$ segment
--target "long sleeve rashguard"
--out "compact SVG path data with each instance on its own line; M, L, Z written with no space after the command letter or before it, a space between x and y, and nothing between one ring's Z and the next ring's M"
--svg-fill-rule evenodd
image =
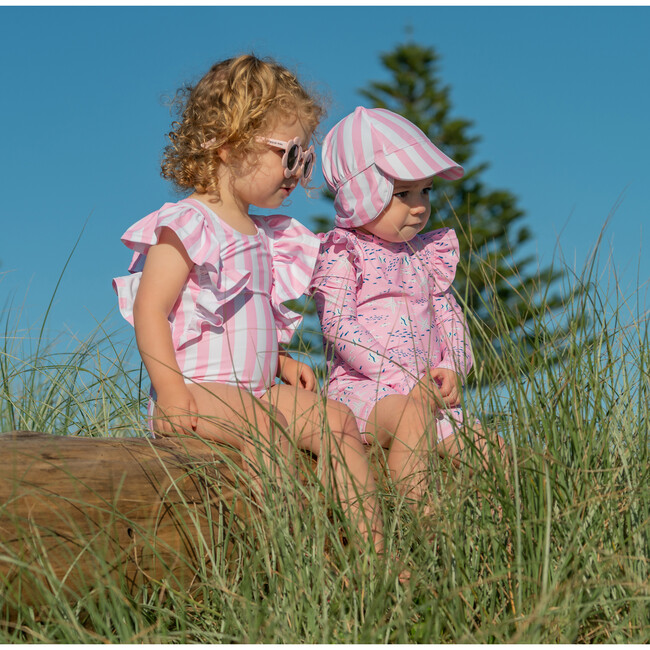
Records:
M472 355L465 320L461 310L450 291L458 259L458 242L453 230L443 229L421 235L408 242L393 244L366 233L336 228L325 236L312 286L328 354L330 367L330 382L368 378L406 394L429 368L449 368L464 378L472 365Z

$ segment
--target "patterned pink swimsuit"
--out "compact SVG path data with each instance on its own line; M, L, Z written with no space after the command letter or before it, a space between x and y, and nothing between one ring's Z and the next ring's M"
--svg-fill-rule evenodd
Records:
M299 222L285 216L253 217L258 230L253 236L235 231L203 204L189 198L176 203L168 203L127 230L121 239L134 253L129 270L131 275L117 278L113 281L122 315L133 325L133 306L147 252L158 240L161 228L170 228L180 239L194 265L168 318L177 361L186 382L218 382L239 386L259 398L273 384L277 369L279 344L287 344L301 318L281 303L300 297L308 287L318 252L319 239Z
M386 395L408 394L429 367L451 369L464 379L472 364L472 355L464 317L450 290L458 260L458 241L454 231L446 228L420 235L408 242L390 243L365 232L337 227L322 237L322 249L311 284L328 352L329 374L328 397L348 405L356 416L360 431L364 431L373 406ZM442 439L454 433L453 421L462 422L462 408L445 410L438 421L438 438Z

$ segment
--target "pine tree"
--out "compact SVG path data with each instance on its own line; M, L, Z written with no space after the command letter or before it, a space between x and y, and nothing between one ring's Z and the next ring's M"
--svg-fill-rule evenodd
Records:
M479 137L470 133L473 122L452 115L449 87L443 85L438 75L438 56L433 48L407 43L382 56L383 65L391 75L390 81L371 82L361 92L366 108L386 108L402 115L414 123L438 146L465 169L464 177L455 183L435 178L432 196L432 216L427 229L435 229L444 225L455 228L459 240L461 257L454 284L457 294L467 313L477 368L488 351L499 353L504 341L504 333L509 342L515 340L523 362L530 364L538 353L550 356L545 346L552 337L556 355L562 353L557 343L577 323L565 317L562 323L551 325L552 335L543 322L553 323L553 314L563 314L570 297L552 291L564 274L549 267L539 270L532 255L521 255L522 246L533 239L530 229L521 223L525 213L517 205L517 198L510 191L488 189L480 178L489 164L475 162L473 157ZM493 366L473 375L484 381L499 379ZM333 223L333 216L314 218L319 230L329 230Z

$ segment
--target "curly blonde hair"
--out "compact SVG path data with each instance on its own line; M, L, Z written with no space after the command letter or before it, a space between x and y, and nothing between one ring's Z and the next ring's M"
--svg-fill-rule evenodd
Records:
M254 138L273 126L274 121L286 115L296 116L309 132L314 131L325 114L323 106L305 90L293 73L270 59L260 59L252 55L241 55L215 64L195 86L185 86L177 92L175 101L179 107L179 121L172 122L172 131L168 133L169 143L165 148L161 168L161 175L172 182L180 191L192 189L219 197L217 170L223 163L217 152L226 144L229 149L229 161L241 161L248 155L260 149Z

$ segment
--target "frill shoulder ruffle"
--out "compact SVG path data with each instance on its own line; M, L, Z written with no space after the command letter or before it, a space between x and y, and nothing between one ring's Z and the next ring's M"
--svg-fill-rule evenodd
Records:
M320 240L316 235L296 220L284 215L274 215L269 217L255 218L256 226L266 234L269 243L273 262L271 298L280 343L285 344L289 342L296 328L302 320L302 316L282 304L299 298L308 291L320 249Z
M174 345L179 347L198 338L206 327L223 325L222 307L245 289L251 273L237 271L232 265L223 263L222 249L225 243L225 235L222 227L204 206L190 199L175 203L169 203L134 224L122 236L123 243L134 251L129 270L131 275L115 278L113 282L122 315L133 325L133 306L148 249L157 243L163 226L169 228L178 236L188 255L197 267L197 280L200 289L195 297L195 309L186 317L182 331L174 331ZM288 342L300 318L281 303L301 296L308 286L318 252L319 242L316 236L298 222L282 215L256 219L256 225L267 237L271 251L273 277L271 299L279 331L280 343Z
M424 244L423 250L420 254L422 259L434 281L436 294L441 294L448 290L454 279L459 259L459 246L458 239L454 230L449 228L443 228L422 234L420 237Z
M221 251L222 243L212 219L193 201L188 200L175 203L165 203L161 209L148 215L131 226L121 238L122 242L134 252L129 269L130 275L113 279L113 286L118 296L119 309L126 320L133 325L133 308L147 254L150 248L159 242L161 230L165 227L171 229L178 237L189 257L199 269L197 273L198 291L195 297L196 307L184 320L183 328L173 328L174 346L178 348L201 336L202 331L210 325L219 326L223 323L221 307L241 292L246 285L248 274L242 274L233 269L223 273L221 261Z
M319 234L321 251L312 282L314 286L326 278L331 276L333 266L342 259L347 261L355 271L357 284L362 284L362 257L359 248L356 244L356 237L352 231L337 227L327 232Z
M459 246L457 237L453 229L444 228L418 235L423 246L417 253L433 280L435 293L441 294L448 290L454 279L459 259ZM364 263L362 249L358 242L357 235L352 231L340 228L335 228L318 236L321 241L321 255L314 276L314 285L329 275L335 263L342 258L346 259L356 271L356 279L358 284L362 284L363 268ZM364 239L375 242L379 245L386 244L381 239L373 235L364 235ZM406 242L403 246L412 247L411 242Z

